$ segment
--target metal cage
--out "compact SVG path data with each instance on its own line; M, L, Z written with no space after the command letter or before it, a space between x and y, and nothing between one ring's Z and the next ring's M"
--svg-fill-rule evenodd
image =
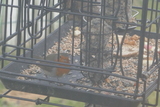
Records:
M138 107L140 103L144 107L148 105L155 106L158 104L159 81L160 75L159 68L160 42L159 38L160 12L160 5L158 0L103 0L21 0L0 0L0 27L1 39L0 43L1 53L2 53L0 57L1 63L0 78L4 85L9 91L0 95L2 97L16 98L16 96L8 96L7 94L12 90L34 93L48 96L47 98L52 96L85 102L90 104L99 105L110 107ZM155 104L149 104L147 101L148 96L154 91L156 91L156 100ZM62 53L67 53L69 58L69 62L61 61ZM57 57L53 60L49 58L50 55ZM42 100L36 100L36 103L43 103ZM44 72L56 72L52 75ZM22 99L23 100L31 101L32 100Z

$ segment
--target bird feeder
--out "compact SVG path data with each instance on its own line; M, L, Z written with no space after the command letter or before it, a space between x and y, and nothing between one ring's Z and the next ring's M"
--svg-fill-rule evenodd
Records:
M158 99L159 83L160 76L159 67L159 51L160 47L159 32L159 2L154 0L102 0L22 0L24 1L16 0L0 0L0 4L1 34L0 48L2 53L0 57L1 63L0 78L3 84L8 90L6 93L0 95L0 97L6 97L29 101L33 101L37 104L52 104L47 100L51 97L56 97L85 102L88 107L91 105L97 106L118 107L124 107L155 106L158 104L158 100L153 104L148 104L148 96L155 90L157 94L154 98ZM35 100L25 99L7 95L12 90L38 94L47 96L45 100L39 99ZM50 68L57 69L70 70L70 72L60 77L58 76L47 75L43 70L46 66L48 71ZM60 62L61 53L67 53L70 59L69 63ZM47 60L47 56L53 54L57 54L57 60ZM41 59L35 58L34 55L43 57Z

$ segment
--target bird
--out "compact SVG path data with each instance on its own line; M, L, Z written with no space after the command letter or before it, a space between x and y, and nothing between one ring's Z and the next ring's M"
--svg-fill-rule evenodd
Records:
M62 77L64 75L69 73L70 71L71 70L67 68L53 67L39 65L39 63L44 64L49 64L46 62L37 61L38 64L35 64L38 66L42 69L46 77L50 76L51 77ZM46 61L55 61L65 63L70 63L69 56L69 54L65 53L61 53L60 52L59 57L58 59L58 54L52 53L54 54L48 54L50 55L46 56ZM35 55L33 55L33 58L39 59L43 60L41 59L45 59L43 57ZM70 67L70 65L57 64L57 66L63 66Z

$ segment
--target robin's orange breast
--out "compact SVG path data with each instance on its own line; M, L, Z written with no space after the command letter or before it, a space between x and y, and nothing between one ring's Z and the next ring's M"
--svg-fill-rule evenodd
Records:
M70 71L70 69L61 68L57 68L56 71L56 76L60 76L58 77L65 75L63 74L68 74ZM58 61L58 62L69 63L70 63L69 60L69 58L65 56L60 56L60 57ZM71 67L69 65L57 64L60 66L64 66Z

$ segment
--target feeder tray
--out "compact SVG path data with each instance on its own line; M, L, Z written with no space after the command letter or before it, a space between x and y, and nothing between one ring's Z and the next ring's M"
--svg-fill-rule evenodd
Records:
M130 104L130 107L137 107L138 104L142 101L141 99L137 100L130 99L124 98L117 96L104 95L102 94L84 91L74 88L77 87L81 87L81 86L73 84L70 83L70 79L74 78L71 76L73 75L77 75L77 77L72 80L73 82L77 80L78 79L83 77L81 73L77 71L76 70L72 71L72 75L67 75L57 80L57 78L51 78L53 79L48 78L44 78L42 74L38 74L35 76L24 75L20 74L22 70L27 69L30 63L30 61L29 60L21 59L20 62L11 62L9 65L2 69L0 73L1 73L0 77L3 83L7 89L15 90L20 91L26 92L39 94L49 96L57 97L74 100L96 104L103 105L111 107L126 107ZM47 37L47 41L48 41L46 45L48 49L54 45L54 41L52 40L58 40L58 34L59 30L57 29ZM43 48L42 48L45 42L44 39L37 44L33 48L35 53L33 53L39 55L43 53ZM61 26L61 35L65 35L73 23L72 21L66 23ZM30 80L18 80L17 77L20 76L30 78ZM30 52L26 52L26 56L30 56ZM150 92L156 88L151 87L154 89L149 90ZM80 56L75 56L76 59ZM63 84L61 85L57 85L58 83ZM25 63L20 63L22 62L27 62Z
M94 18L98 18L104 20L105 20L105 17L101 17L97 12L92 12L95 14L90 14L85 11L85 6L83 11L78 9L78 13L65 11L66 10L55 8L58 6L62 7L63 0L61 0L52 8L45 6L42 9L42 5L30 5L30 2L26 0L25 8L29 10L32 9L37 10L42 10L37 12L41 13L46 12L46 16L50 12L59 12L60 14L53 19L49 25L51 29L52 24L61 18L65 19L70 16L71 16L71 21L65 22L62 26L61 19L59 22L60 27L53 32L49 34L46 38L42 40L33 46L33 49L20 47L21 46L14 46L5 44L5 40L3 45L1 41L2 48L11 47L18 51L25 50L25 55L11 55L4 51L1 59L5 61L13 61L3 68L0 72L0 78L4 85L7 89L44 95L51 97L56 97L68 99L73 100L110 107L137 107L141 103L146 103L144 102L150 94L158 88L160 82L159 79L160 74L156 72L158 72L159 67L160 63L155 63L151 65L151 69L147 71L146 76L144 73L143 76L145 77L141 77L141 76L133 78L130 75L129 77L114 73L107 72L108 68L102 70L106 72L97 72L100 74L104 74L105 75L110 74L110 77L122 79L129 81L134 82L140 81L142 83L144 90L140 90L143 92L139 92L138 86L136 83L136 88L135 92L128 92L118 91L111 86L112 90L105 87L91 86L93 84L85 83L79 83L76 81L83 78L87 79L86 78L82 71L93 74L99 70L102 71L101 68L94 68L90 67L82 66L80 60L81 59L79 55L72 55L72 63L70 68L72 72L60 78L52 77L44 77L44 73L36 73L36 75L28 75L22 74L22 70L28 69L31 64L36 64L36 60L30 56L35 55L44 55L45 51L50 49L56 43L60 42L61 37L65 37L67 32L71 30L70 28L78 27L82 29L85 26L89 27L89 21ZM139 36L144 36L148 38L159 38L158 33L153 33L150 31L148 32L136 30L135 31L136 27L147 27L142 25L146 23L142 21L141 24L135 23L127 29L120 28L116 29L112 29L114 33L118 35L122 33L125 38L124 33L136 34ZM158 74L158 78L153 79L152 83L148 85L145 80L142 79L147 79L149 75L153 74L154 71ZM115 56L114 54L112 60L123 56L118 56L119 52L118 47ZM27 22L28 25L26 29L32 29L30 27L32 23L28 19ZM107 21L111 22L118 19L112 17ZM115 47L119 45L117 41L117 44L108 44L114 47L113 52ZM89 3L91 1L83 0L85 1L77 0L76 1ZM38 38L30 36L30 40L34 40ZM156 20L154 20L148 25L155 24ZM139 51L145 47L139 47L142 45L138 45ZM137 9L141 9L150 11L145 8L140 8L134 7ZM103 5L96 3L97 4L92 6L103 6ZM79 35L85 32L75 32ZM92 31L89 35L88 31L86 35L92 36ZM118 66L123 63L121 60L120 64L119 63L115 66ZM138 68L134 77L139 72ZM45 26L45 29L41 30L47 30L48 26ZM137 64L136 67L142 67ZM19 79L18 77L22 77L24 79ZM39 17L43 17L44 13ZM79 19L82 19L80 24ZM105 36L102 33L101 36ZM57 51L61 52L61 49ZM77 17L78 20L76 20L76 15ZM37 23L39 20L36 19ZM114 22L119 25L116 21ZM86 28L90 31L91 29ZM19 37L18 33L16 36ZM102 51L98 52L101 54ZM129 22L125 24L130 24ZM13 39L9 37L8 39ZM25 40L24 44L27 42ZM82 51L84 49L79 49ZM76 62L73 60L77 60ZM11 36L14 37L14 35Z

